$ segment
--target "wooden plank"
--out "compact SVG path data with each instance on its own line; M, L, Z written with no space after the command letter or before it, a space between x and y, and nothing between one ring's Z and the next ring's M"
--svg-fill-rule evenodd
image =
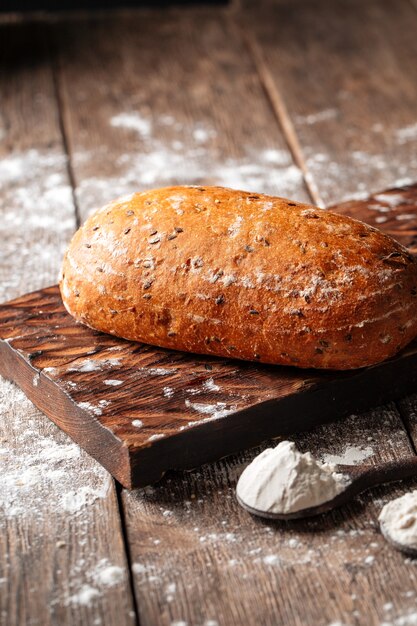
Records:
M417 25L417 13L410 3L404 0L393 3L388 0L371 0L364 2L341 1L330 3L319 0L313 0L302 3L270 6L261 12L253 10L244 14L243 21L263 80L300 165L306 169L310 186L319 203L326 205L356 194L361 197L371 191L417 181L417 112L415 104L417 97L417 40L415 36Z
M118 510L113 481L105 471L36 409L13 384L0 380L0 462L2 469L0 496L0 623L12 626L20 624L64 625L81 624L130 624L135 622ZM75 217L60 129L54 86L44 29L39 24L3 26L0 48L0 90L2 97L0 120L0 200L2 216L0 223L0 299L5 300L27 290L41 287L55 279L64 247L75 226Z
M60 26L55 35L60 52L60 90L65 109L65 119L77 187L76 191L81 214L84 218L90 210L120 195L147 188L175 184L216 184L261 191L308 200L300 171L293 162L238 29L223 14L201 13L184 13L179 17L162 14L123 18L111 22L97 20Z
M263 448L258 448L187 474L172 473L155 486L123 494L136 589L142 625L179 623L236 625L245 624L327 625L332 623L376 625L382 623L394 623L415 610L417 580L414 566L391 548L378 532L377 516L383 504L417 482L384 487L365 494L350 505L328 515L305 521L268 523L254 518L239 508L234 493L238 477L245 466ZM370 464L405 457L412 452L399 416L392 405L385 409L351 417L295 438L302 451L309 450L326 460L329 454L341 462L348 459L368 457Z

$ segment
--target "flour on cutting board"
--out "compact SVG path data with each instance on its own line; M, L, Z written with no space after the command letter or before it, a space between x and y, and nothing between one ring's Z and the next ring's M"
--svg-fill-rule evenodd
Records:
M201 420L201 419L196 422L189 422L188 426L193 426L197 424L201 424L202 422L214 420L222 418L236 410L236 406L229 406L223 402L217 402L213 404L200 402L192 402L186 398L185 402L185 406L189 408L198 413L210 416Z
M54 511L68 512L76 516L86 507L93 505L95 501L106 497L112 482L107 472L49 422L46 427L53 432L55 436L44 435L40 432L39 417L36 410L20 389L11 383L0 380L0 416L4 421L0 444L0 462L2 469L2 483L0 491L0 514L6 518L20 517L37 518L50 514L49 507L45 506L45 494L52 493ZM44 428L46 418L42 418L41 428Z
M103 369L115 367L121 364L121 359L117 358L110 358L100 359L99 357L96 359L85 359L71 367L66 371L71 372L87 372L100 371Z

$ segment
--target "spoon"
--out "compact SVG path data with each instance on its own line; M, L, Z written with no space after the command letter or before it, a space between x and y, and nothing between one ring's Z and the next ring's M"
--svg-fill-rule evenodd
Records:
M395 540L391 537L388 529L384 523L380 521L380 529L383 536L387 541L389 543L396 549L412 557L417 557L417 548L411 546L406 544L401 543Z
M352 466L353 465L337 465L335 472L344 474L350 481L344 490L331 499L316 506L303 509L288 513L276 513L254 509L246 504L237 496L238 503L247 511L253 515L272 520L288 520L314 516L327 512L335 508L343 505L361 493L370 488L393 481L401 480L412 476L417 475L417 456L415 457L409 457L396 461L385 462L379 465L375 465L364 464ZM384 537L394 545L394 542L384 532Z

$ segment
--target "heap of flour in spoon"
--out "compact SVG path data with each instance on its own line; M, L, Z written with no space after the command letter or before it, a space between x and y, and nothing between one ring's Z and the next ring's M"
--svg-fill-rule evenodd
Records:
M298 451L294 443L289 441L283 441L274 448L268 448L255 458L252 462L243 472L237 484L237 495L241 503L257 511L280 514L288 514L318 506L333 499L340 493L345 490L350 481L350 477L337 472L334 465L317 461L309 452L305 453Z
M236 489L238 499L241 504L255 514L274 514L283 516L301 512L306 512L332 500L347 488L351 481L349 476L338 471L333 464L318 462L309 452L301 453L291 441L283 441L274 448L268 448L256 457L246 468L241 475ZM413 555L417 553L417 489L386 504L381 511L379 518L382 534L398 549Z

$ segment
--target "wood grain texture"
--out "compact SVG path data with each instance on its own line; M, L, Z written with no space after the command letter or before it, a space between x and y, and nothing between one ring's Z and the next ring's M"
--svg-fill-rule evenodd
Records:
M99 624L106 625L135 623L118 510L113 481L107 473L33 406L16 386L0 380L0 463L1 467L0 510L0 623L9 626L36 624L48 625ZM0 211L0 300L14 297L28 289L36 289L54 281L64 247L75 226L75 216L59 124L53 79L44 28L40 24L2 26L0 42L0 91L2 95L0 118ZM30 49L30 63L25 52Z
M155 488L123 493L142 624L160 625L186 619L188 625L223 626L247 623L328 626L331 622L369 626L411 622L415 612L416 592L415 565L388 547L377 533L376 517L384 501L413 485L379 490L334 515L304 524L269 526L238 510L232 494L239 473L257 450L188 474L172 474ZM160 22L156 16L133 20L126 37L121 23L98 26L95 20L64 27L55 34L61 60L60 89L65 105L65 127L69 135L82 215L116 195L139 188L181 179L186 168L187 181L226 182L306 199L299 173L291 161L262 94L259 81L235 29L218 18L207 25L200 16L189 17L181 23L166 15ZM36 528L35 521L8 523L8 534L1 535L9 555L0 574L1 617L7 623L53 623L122 623L126 616L117 586L110 607L99 597L92 598L93 609L61 601L80 592L77 582L94 586L95 555L121 565L119 551L96 546L97 528L109 546L113 509L107 514L98 498L91 517L82 516L86 537L81 535L79 519L72 514L60 515L57 527L68 543L53 550L55 537L45 540L59 514L54 512L51 524ZM333 19L334 43L353 40L358 26L361 44L379 74L371 75L357 53L350 81L356 97L346 106L342 120L357 120L359 108L370 116L358 128L317 126L314 133L302 133L312 157L321 152L312 141L331 142L332 152L321 151L337 164L349 149L364 151L361 137L379 138L375 150L369 149L370 157L386 149L382 131L368 129L386 119L389 135L415 124L409 110L415 100L415 83L402 78L410 69L415 45L408 10L393 3L385 25L378 18L365 43L363 16L367 17L369 3L355 2L350 17ZM14 134L13 145L31 146L34 132L40 144L52 132L47 105L50 82L26 69L21 55L21 69L0 82L3 95L12 84L16 92L0 115ZM357 418L369 429L357 431L357 421L347 420L344 432L327 427L297 440L303 448L319 452L326 439L329 453L342 452L348 442L378 450L384 459L410 452L397 414L392 407ZM327 17L343 10L327 2L319 35L292 31L291 52L295 68L314 94L314 108L306 100L306 88L294 114L308 116L334 106L332 93L323 96L314 80L329 84ZM399 169L414 158L407 145L402 152L392 147L393 163L379 173L374 158L348 171L346 175L329 163L319 166L309 163L322 197L332 203L357 190L358 182L377 190L403 176ZM9 269L24 262L25 272L0 276L15 286L1 300L52 282L59 258L51 254L48 273L41 272L19 245L23 234L11 225ZM14 411L20 421L32 418L23 396L5 385L7 438ZM84 462L91 468L91 459L67 461L64 470L78 489L79 470L89 489L97 478L85 479ZM69 441L35 411L35 428L41 421L66 457L76 454ZM280 33L271 44L287 60L282 44L287 32L281 14ZM45 604L55 583L58 613L45 614ZM70 572L70 553L78 554L83 541L86 561ZM324 48L316 54L321 71L318 77L310 56L313 46ZM338 80L349 65L342 58L332 74ZM31 202L29 211L22 213L26 221L45 205ZM386 46L382 62L376 62L372 47L376 37L379 51ZM55 483L62 480L62 473L54 477L50 491L61 502ZM251 165L272 159L262 175ZM43 245L54 229L36 231ZM302 55L307 57L310 80L304 76ZM380 100L367 98L369 82ZM14 430L17 439L25 432L20 422ZM131 111L141 114L130 119L117 116ZM259 154L264 145L279 153ZM39 115L33 124L30 112L34 105ZM57 562L63 563L62 572L50 568ZM393 55L394 70L384 68ZM205 138L214 129L221 137ZM397 80L402 98L395 99ZM150 137L146 135L149 120L153 123ZM4 55L10 39L0 46ZM291 180L300 181L292 193ZM14 454L21 447L12 441ZM17 48L8 57L19 57ZM26 87L30 96L19 96ZM32 41L28 34L18 41ZM416 411L410 408L410 424ZM28 437L31 446L39 440ZM17 130L23 123L28 132Z
M282 523L265 522L254 518L238 507L234 492L238 477L248 462L261 451L261 447L187 474L171 473L155 486L123 493L135 583L142 625L160 624L169 625L181 620L190 624L246 624L327 625L333 623L378 625L382 623L395 623L395 619L415 611L416 577L414 563L394 552L378 532L377 516L384 503L417 483L409 481L399 486L379 488L364 494L350 505L315 519ZM392 405L384 409L350 417L329 426L322 426L304 435L293 435L299 447L322 458L326 455L345 457L347 448L372 463L407 457L412 451L398 413Z
M377 366L350 372L325 372L263 366L237 361L199 356L156 348L102 334L77 323L64 309L57 286L51 287L19 298L0 307L0 373L19 384L33 402L127 487L143 486L159 479L166 470L191 468L260 442L271 436L285 435L399 397L415 389L417 383L416 366L417 352L415 341L396 357ZM341 212L345 207L354 217L364 219L377 213L388 217L380 226L391 229L392 222L408 225L410 206L416 206L417 185L376 194L367 201L349 203L335 209ZM412 232L414 223L412 215L406 232Z
M417 42L416 38L417 14L411 3L404 0L394 3L387 0L360 2L343 1L331 3L316 0L304 2L270 5L262 11L250 10L242 15L242 19L264 83L299 162L306 170L310 187L318 201L326 205L356 194L360 196L382 188L415 181L417 177L417 114L415 104L417 96Z
M400 189L393 188L381 193L376 193L370 196L366 202L359 200L348 201L329 207L330 210L361 220L375 227L385 231L410 250L413 254L417 254L417 183Z
M224 14L202 13L183 13L179 19L164 15L131 17L113 22L96 20L63 25L55 32L60 58L60 89L77 187L76 192L82 216L120 195L148 188L174 184L217 184L308 200L301 173L293 162L238 28Z
M400 411L408 433L409 433L412 444L414 447L414 449L417 449L417 397L416 393L409 396L400 400L397 404Z

